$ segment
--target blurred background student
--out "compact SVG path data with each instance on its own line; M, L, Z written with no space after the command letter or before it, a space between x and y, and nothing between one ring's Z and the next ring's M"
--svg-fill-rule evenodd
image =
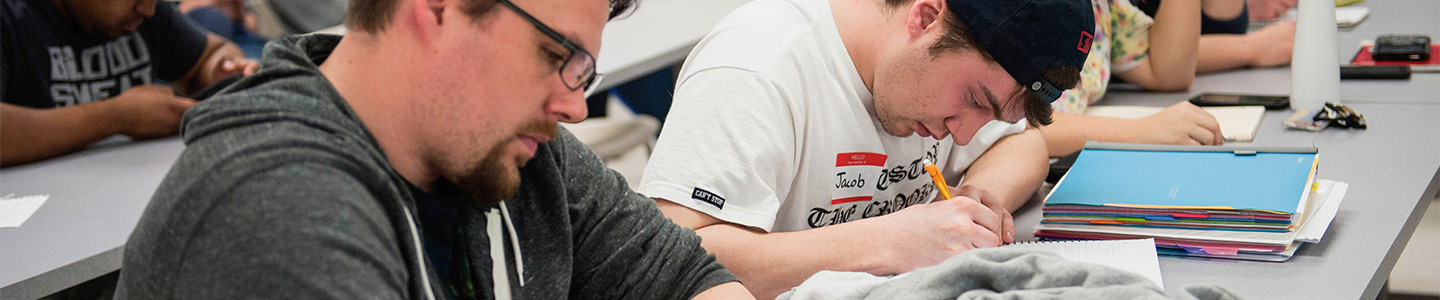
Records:
M1210 114L1187 102L1176 103L1156 114L1141 119L1125 119L1082 115L1084 110L1101 99L1112 77L1134 84L1142 89L1156 91L1182 91L1188 89L1197 73L1245 67L1267 67L1289 64L1295 22L1282 21L1253 32L1242 34L1215 34L1201 35L1202 17L1211 11L1205 8L1217 7L1213 13L1225 16L1243 16L1245 0L1159 1L1153 18L1127 0L1092 0L1097 28L1089 59L1081 71L1081 84L1067 91L1052 105L1055 110L1054 123L1042 129L1050 156L1059 157L1080 150L1086 141L1167 144L1213 145L1224 143L1218 124Z

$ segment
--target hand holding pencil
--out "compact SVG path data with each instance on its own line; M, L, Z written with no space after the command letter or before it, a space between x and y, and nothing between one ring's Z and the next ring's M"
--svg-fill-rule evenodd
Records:
M960 192L959 196L965 198L981 203L996 213L1002 220L1000 228L995 228L994 232L1001 239L1003 243L1010 243L1014 241L1014 230L1013 217L1009 210L997 199L988 192L974 186L967 185L960 188ZM949 189L947 182L938 168L930 159L924 158L922 163L934 182L941 197L936 201L943 200L949 200L954 198Z

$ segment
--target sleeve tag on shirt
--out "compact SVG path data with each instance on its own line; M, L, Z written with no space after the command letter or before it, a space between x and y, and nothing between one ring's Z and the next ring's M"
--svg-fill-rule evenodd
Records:
M692 198L715 206L722 209L725 202L724 198L707 190L702 189L697 187L692 192Z

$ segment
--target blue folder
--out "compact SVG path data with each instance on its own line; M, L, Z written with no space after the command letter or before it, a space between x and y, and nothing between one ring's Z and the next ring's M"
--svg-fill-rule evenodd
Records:
M1303 198L1307 195L1318 152L1316 148L1278 147L1190 146L1087 143L1086 147L1046 200L1046 205L1136 206L1214 210L1255 210L1294 215Z

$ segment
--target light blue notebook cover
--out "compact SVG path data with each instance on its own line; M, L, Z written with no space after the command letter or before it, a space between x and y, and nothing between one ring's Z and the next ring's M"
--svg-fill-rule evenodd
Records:
M1228 206L1238 209L1264 210L1294 214L1303 196L1316 156L1313 150L1308 153L1265 152L1262 147L1258 154L1243 155L1232 152L1207 152L1093 149L1088 144L1046 201L1046 205L1094 205L1119 204L1172 206ZM1161 147L1151 146L1131 146L1131 148L1180 149L1206 149L1212 151L1217 147L1202 148L1178 146Z

